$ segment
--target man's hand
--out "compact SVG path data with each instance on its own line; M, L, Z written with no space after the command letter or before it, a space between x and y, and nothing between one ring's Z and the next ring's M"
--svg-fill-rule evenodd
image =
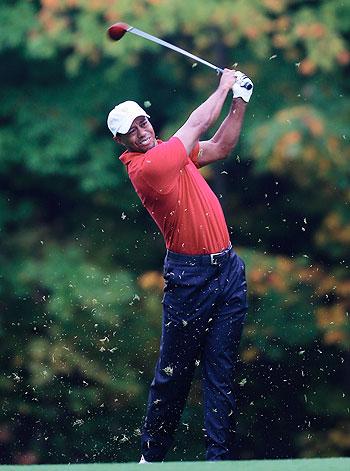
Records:
M246 75L239 71L235 71L235 77L236 79L232 87L233 93L233 98L241 98L247 103L248 103L252 94L253 90L253 84L252 82Z
M236 80L236 76L237 72L235 70L227 69L225 68L221 76L220 82L219 84L219 88L229 91L233 87Z

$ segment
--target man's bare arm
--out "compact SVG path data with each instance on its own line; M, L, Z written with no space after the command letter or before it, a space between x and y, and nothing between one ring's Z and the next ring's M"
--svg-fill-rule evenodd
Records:
M247 103L240 98L234 99L233 100L228 114L214 136L209 141L200 141L200 150L198 156L198 163L200 167L204 166L210 163L226 158L236 145L238 141L240 134L246 107Z
M188 154L190 153L194 145L199 139L201 135L205 133L218 118L228 93L232 88L235 81L234 70L225 69L221 77L219 85L213 94L202 104L195 110L191 114L186 122L174 135L181 140Z

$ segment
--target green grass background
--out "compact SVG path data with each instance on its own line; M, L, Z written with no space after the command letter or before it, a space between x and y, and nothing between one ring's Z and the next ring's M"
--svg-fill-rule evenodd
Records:
M226 471L230 470L239 471L350 471L350 458L327 458L323 459L304 459L282 460L261 460L239 461L211 462L179 462L157 463L152 464L152 469L167 471ZM0 466L5 471L16 471L20 470L25 471L127 471L141 469L137 463L123 463L121 464L115 463L99 464L80 464L58 465L6 465Z

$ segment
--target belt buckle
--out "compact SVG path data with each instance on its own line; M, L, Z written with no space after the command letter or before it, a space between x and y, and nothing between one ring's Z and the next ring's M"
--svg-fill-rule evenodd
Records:
M213 258L216 257L219 255L220 255L220 253L216 253L214 254L210 254L210 261L211 265L217 265L219 264L217 260L218 259Z

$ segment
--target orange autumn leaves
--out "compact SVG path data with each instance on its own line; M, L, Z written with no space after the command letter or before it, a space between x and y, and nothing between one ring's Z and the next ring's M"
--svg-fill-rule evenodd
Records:
M348 251L350 252L350 226L346 218L341 214L333 211L328 214L324 220L316 239L318 245L323 246L329 245L330 243L335 244L333 243L339 244L343 247L348 247Z
M337 280L323 267L306 263L307 258L295 260L282 256L268 257L258 254L253 256L248 254L242 257L247 258L248 264L247 277L251 304L254 306L254 300L268 299L278 297L278 304L271 308L277 311L292 308L294 304L300 310L300 299L310 311L313 326L319 333L325 344L335 344L348 345L350 341L350 333L348 327L348 312L350 308L350 282L343 280ZM142 274L138 280L139 285L145 292L147 297L147 292L157 293L161 296L164 283L161 271L149 271ZM257 348L250 346L248 350L243 352L242 357L244 361L254 361L257 357L259 352ZM265 332L273 337L274 329L269 330L266 325ZM250 319L255 319L256 313L251 311ZM249 335L249 325L246 333Z
M339 176L346 173L346 156L350 151L342 134L334 132L333 122L329 120L327 114L310 105L301 105L283 109L279 111L256 130L251 143L251 151L258 165L267 167L274 172L280 174L285 173L292 174L301 184L311 176L328 180L330 179L339 180Z
M221 2L208 6L207 19L204 13L202 2L194 0L191 5L191 20L188 14L189 5L185 2L174 9L172 2L164 0L150 0L121 3L113 0L41 0L38 20L43 29L43 33L58 38L60 31L71 36L71 43L77 39L75 33L93 43L91 47L76 52L85 57L89 57L89 53L94 54L94 48L101 47L101 38L104 34L106 24L126 19L141 28L152 28L152 22L145 22L146 12L148 19L154 17L154 27L163 35L176 31L180 42L182 36L193 36L193 41L199 49L209 49L214 46L215 37L207 34L208 22L220 32L220 41L228 47L235 47L241 42L249 41L256 55L262 58L269 57L280 50L286 60L298 62L298 72L303 75L310 76L321 70L330 70L335 66L346 66L350 61L350 53L337 25L338 19L326 9L316 9L301 6L295 10L290 8L290 1L264 0L260 2L248 2L237 0L234 9L229 3ZM101 34L90 35L84 30L84 22L97 24ZM176 11L177 25L169 19L174 17Z
M142 274L138 279L138 283L142 289L146 290L154 290L160 292L162 291L164 285L164 281L161 273L157 271L153 270L154 271L148 271Z

